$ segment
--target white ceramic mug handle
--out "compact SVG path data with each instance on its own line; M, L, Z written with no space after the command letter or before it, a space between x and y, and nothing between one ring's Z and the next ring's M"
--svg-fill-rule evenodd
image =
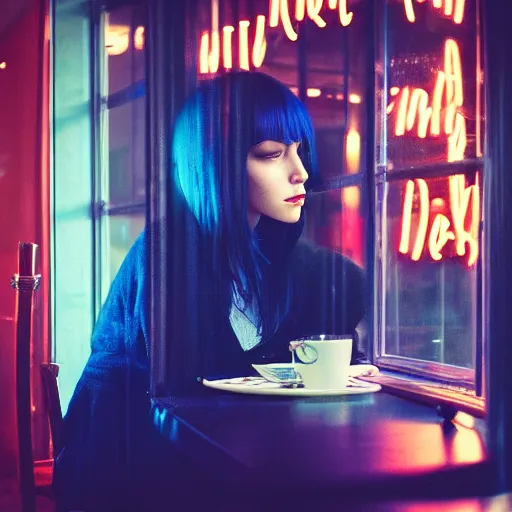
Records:
M304 341L293 341L289 343L289 350L295 353L300 361L304 364L312 364L316 362L318 358L318 353L316 349L312 346L308 344Z

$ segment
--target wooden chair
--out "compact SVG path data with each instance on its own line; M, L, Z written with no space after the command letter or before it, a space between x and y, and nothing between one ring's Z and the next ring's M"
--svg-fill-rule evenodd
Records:
M63 419L57 380L59 369L58 364L53 363L41 364L41 377L43 386L45 407L46 407L49 423L54 456L56 456L60 451L62 444L61 434L62 432Z
M16 410L19 464L19 488L21 500L21 507L23 512L36 512L36 501L34 475L34 465L32 445L31 388L31 377L30 373L31 355L32 327L33 295L39 284L41 276L35 274L36 263L37 245L32 243L19 243L18 252L18 272L11 277L11 287L16 290L17 295L16 300Z
M31 407L31 392L30 357L32 338L32 325L33 295L39 284L41 276L35 274L37 245L32 243L20 243L18 250L18 272L11 277L11 286L17 292L16 303L16 407L19 460L19 486L18 493L11 496L13 506L12 510L20 510L24 512L47 511L54 511L56 507L52 490L53 465L49 461L45 464L35 466L32 448ZM54 454L59 453L61 446L62 414L57 384L58 364L42 364L41 375L44 392L44 399L48 414Z

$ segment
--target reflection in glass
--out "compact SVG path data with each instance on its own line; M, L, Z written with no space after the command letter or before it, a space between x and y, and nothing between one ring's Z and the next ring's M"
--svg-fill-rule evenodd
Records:
M145 98L141 97L133 101L111 109L106 112L108 119L108 131L109 135L108 148L109 157L108 162L108 197L104 197L108 204L112 206L145 201L145 171L146 167L145 154Z
M387 161L383 163L388 170L446 161L456 161L480 156L480 88L478 54L477 8L475 0L461 2L450 2L453 12L449 15L441 8L437 8L430 2L410 2L411 8L404 10L402 2L386 2L386 24L383 28L386 34L386 45L381 45L378 68L383 84L383 90L378 91L378 101L381 112L386 112L387 128Z
M117 273L130 248L131 248L137 238L143 230L146 224L144 212L130 215L118 215L105 217L104 221L106 224L107 236L106 240L107 244L106 251L107 255L107 268L105 268L105 277L110 283Z
M361 200L361 190L359 186L351 186L311 195L308 199L307 210L306 236L311 240L320 245L340 252L362 267L364 267L365 257L365 220Z
M145 30L146 20L143 6L121 6L104 14L104 43L105 47L104 58L104 68L102 78L107 85L104 93L108 95L122 91L129 87L134 83L145 78Z
M385 241L386 249L381 261L385 266L383 278L383 333L384 346L383 355L393 355L442 363L469 368L473 367L473 354L476 314L476 260L478 254L479 193L477 177L471 181L462 177L453 176L426 180L415 180L420 186L413 187L415 182L403 180L388 184Z

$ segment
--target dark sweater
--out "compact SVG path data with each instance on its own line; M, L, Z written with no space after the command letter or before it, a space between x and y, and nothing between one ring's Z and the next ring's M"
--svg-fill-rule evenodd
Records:
M64 425L63 448L56 461L56 489L63 503L92 510L100 510L105 504L106 495L114 496L118 505L120 494L134 504L137 494L143 494L144 482L154 487L156 474L175 470L172 459L177 457L165 441L159 438L150 419L148 340L148 291L149 287L147 234L143 233L131 249L113 283L94 329L91 354L70 402ZM169 364L171 377L178 380L188 392L201 392L200 378L230 375L249 375L253 373L251 363L290 361L289 341L306 335L354 333L365 312L365 284L362 270L338 253L299 242L293 250L289 261L293 290L290 312L274 335L249 351L244 352L213 289L204 277L192 320L196 322L196 331L189 338L181 330L171 338L169 352L171 356ZM357 337L353 349L352 364L367 363L367 359L358 348ZM186 312L187 300L179 306ZM98 506L96 498L103 504Z

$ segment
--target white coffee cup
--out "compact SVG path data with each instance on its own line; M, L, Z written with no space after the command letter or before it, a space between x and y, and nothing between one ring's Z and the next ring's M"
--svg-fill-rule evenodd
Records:
M323 390L341 389L347 386L348 382L353 340L350 335L320 335L303 338L290 342L290 349L302 363L293 363L294 368L301 378L305 388Z

